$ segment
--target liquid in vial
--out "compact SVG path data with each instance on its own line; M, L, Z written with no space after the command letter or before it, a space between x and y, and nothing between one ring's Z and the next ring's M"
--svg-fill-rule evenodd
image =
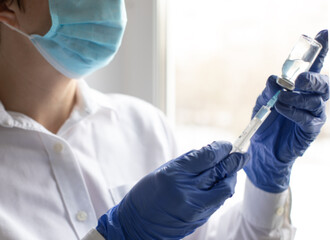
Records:
M282 70L282 78L284 78L292 82L294 82L299 75L300 74L303 72L307 71L309 67L310 62L306 62L300 59L297 59L293 60L287 59L283 65Z

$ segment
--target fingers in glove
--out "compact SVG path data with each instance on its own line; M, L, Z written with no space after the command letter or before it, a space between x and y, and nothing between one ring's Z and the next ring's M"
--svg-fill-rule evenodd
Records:
M323 113L324 115L325 107L325 103L323 99L320 95L305 94L298 92L294 92L284 91L279 94L278 98L278 102L282 103L285 106L289 106L293 107L297 109L304 110L311 113L311 114L316 117L320 117ZM281 107L280 104L279 107Z
M315 61L310 69L311 72L314 72L319 73L321 70L323 66L325 57L326 57L328 50L328 31L326 30L322 30L324 31L319 32L315 38L322 46L322 49Z
M295 83L295 90L298 91L309 93L317 94L321 95L324 101L327 101L329 98L329 77L326 75L322 75L317 73L309 72L305 72L301 74L300 74L297 79Z
M279 90L283 89L276 83L277 77L278 76L273 75L269 77L267 81L266 86L264 90L261 95L263 99L265 102L266 104ZM262 105L264 105L263 103Z
M213 205L220 202L221 206L225 200L233 196L234 192L235 192L235 188L237 181L237 175L236 173L214 184L208 191L208 195L209 203L207 204Z
M257 112L258 112L261 107L262 106L266 104L278 91L282 89L276 82L277 76L273 75L268 78L265 89L263 91L259 96L257 99L256 104L253 110L252 119Z
M206 146L199 150L194 150L187 153L178 158L177 164L181 165L182 169L186 172L194 173L195 174L199 174L204 171L213 167L223 159L228 156L232 148L232 143L223 141L218 141L210 144Z
M197 185L199 189L203 189L206 190L212 188L214 185L228 177L234 174L243 168L250 158L249 154L247 153L241 154L243 153L232 153L226 158L222 160L215 166L214 167L207 170L200 174L195 180L197 181L196 185Z
M218 177L224 178L226 177L234 174L243 168L250 158L250 155L247 153L241 154L243 153L232 153L226 158L219 162L215 167L216 168Z
M324 124L326 119L325 110L323 108L322 112L319 117L315 117L312 113L308 111L295 108L295 107L284 104L281 102L277 102L275 105L276 110L281 114L290 120L298 124L299 127L307 133L313 134L317 134L319 133L321 128Z

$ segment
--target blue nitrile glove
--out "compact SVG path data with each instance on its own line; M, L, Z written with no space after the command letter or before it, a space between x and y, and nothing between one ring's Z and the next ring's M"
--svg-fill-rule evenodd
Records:
M136 240L163 239L180 239L191 233L197 228L206 222L211 215L223 204L225 200L233 195L236 182L236 172L242 168L249 158L247 153L244 154L238 153L229 154L232 148L232 144L225 142L213 142L213 143L199 150L193 150L165 164L139 181L117 206L113 208L100 218L96 229L108 240L119 239Z
M326 120L325 107L325 103L329 98L329 81L328 76L319 74L322 68L324 60L328 50L328 32L325 30L319 33L316 38L324 47L309 72L302 73L296 80L294 91L282 91L279 95L275 108L251 140L251 144L248 151L251 155L251 159L244 169L247 175L255 186L268 192L277 193L281 192L287 189L289 185L291 169L295 159L303 154L319 133ZM256 105L253 110L253 116L258 111L261 106L266 104L269 99L281 88L276 82L276 76L272 76L268 79L266 87L260 96L258 97Z

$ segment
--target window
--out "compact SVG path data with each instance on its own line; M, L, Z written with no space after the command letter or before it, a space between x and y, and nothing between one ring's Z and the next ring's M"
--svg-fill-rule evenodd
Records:
M264 88L268 76L272 74L279 75L284 61L301 34L315 36L317 32L328 27L328 1L320 0L311 1L303 0L295 0L291 1L283 0L272 1L256 0L249 1L239 0L226 1L212 0L170 0L169 5L169 48L176 89L175 118L177 135L182 152L189 150L193 147L198 148L214 140L225 140L234 141L249 122L252 109L258 96ZM327 185L330 181L328 171L330 164L330 125L326 124L321 135L312 145L303 158L299 159L293 168L291 185L293 194L292 220L294 225L298 228L296 239L320 239L327 235L327 224L330 211L328 206L330 201ZM329 56L324 69L325 74L329 74Z

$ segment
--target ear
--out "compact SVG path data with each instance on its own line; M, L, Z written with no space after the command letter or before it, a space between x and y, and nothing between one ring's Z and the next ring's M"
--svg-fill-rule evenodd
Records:
M10 3L11 4L5 3L1 4L0 5L0 22L7 24L13 27L18 28L19 25L17 20L16 11L18 10L17 6L14 5L16 4Z

